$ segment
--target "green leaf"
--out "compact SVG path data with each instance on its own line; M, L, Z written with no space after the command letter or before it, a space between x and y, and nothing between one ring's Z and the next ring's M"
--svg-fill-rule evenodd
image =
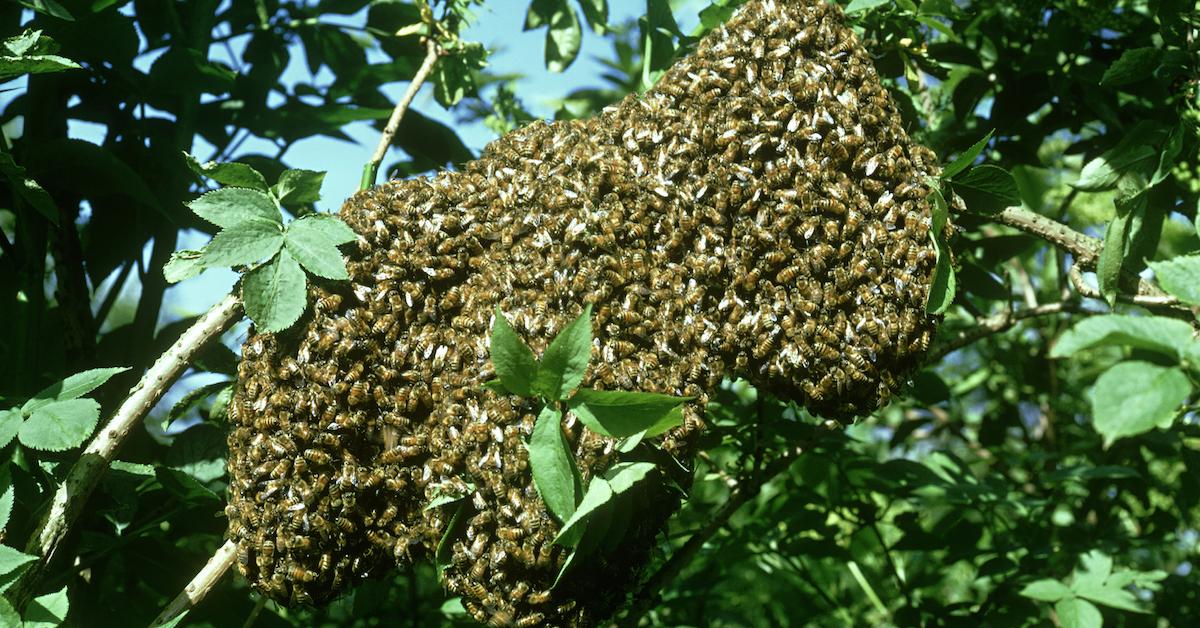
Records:
M1193 391L1186 375L1178 367L1162 367L1148 362L1126 361L1113 366L1098 378L1091 394L1095 428L1104 438L1106 448L1117 439L1146 432L1156 427L1169 427L1182 404Z
M1111 557L1098 550L1093 549L1082 556L1080 567L1075 570L1071 588L1077 592L1080 586L1089 587L1102 586L1112 573L1113 561Z
M608 436L618 438L628 437L655 427L673 410L691 398L651 393L619 391L600 391L588 389L581 389L567 402L571 410L591 431Z
M0 150L0 172L10 181L11 189L52 224L57 226L59 218L57 206L46 190L39 185L35 180L27 176L25 168L15 163L11 155Z
M847 15L862 11L869 10L882 5L887 4L891 0L852 0L845 8L844 10Z
M206 399L232 384L232 380L222 380L195 388L187 392L179 401L174 404L163 421L164 426L174 420L186 414Z
M655 469L655 464L648 462L629 462L616 464L604 473L604 477L609 482L613 495L620 495L642 480Z
M20 616L16 610L6 598L0 597L0 625L7 626L18 627L22 625L22 621Z
M0 448L8 445L17 434L25 416L17 409L11 409L0 411Z
M66 621L68 610L71 604L67 597L67 587L65 586L53 593L49 593L37 597L29 604L29 608L25 610L25 621L24 628L58 628L62 622Z
M165 464L172 468L183 472L202 483L208 483L226 477L226 458L227 446L224 430L214 423L200 423L189 428L175 437L165 458Z
M572 64L577 57L581 46L582 36L582 29L575 11L562 0L551 18L546 36L545 49L546 68L553 73L560 73Z
M494 317L490 347L491 361L498 377L504 388L521 397L532 397L532 385L538 371L538 365L529 347L519 338L497 305L494 311Z
M51 54L13 54L13 47L9 43L23 38L31 32L27 30L26 35L5 39L3 47L0 51L0 82L25 74L34 74L56 72L82 68L75 62L62 56ZM31 31L36 35L40 36L40 31ZM50 40L43 36L42 40Z
M112 377L129 369L125 367L108 367L87 370L70 376L40 391L22 406L21 411L27 415L53 401L61 401L75 399L82 396L103 385Z
M1120 86L1150 78L1158 65L1162 55L1162 51L1152 47L1144 47L1126 50L1105 72L1099 84L1111 87Z
M298 319L305 309L307 296L305 275L302 268L285 248L271 261L250 271L245 275L242 285L242 296L246 313L261 331L278 332L289 327Z
M1104 296L1110 307L1114 307L1119 291L1121 272L1133 240L1134 226L1144 217L1148 197L1142 192L1131 196L1118 198L1115 202L1116 216L1110 223L1106 231L1096 269L1100 292Z
M464 491L460 494L448 493L442 493L440 488L436 490L432 500L422 509L426 511L448 504L457 502L463 500L475 491L475 485L466 481Z
M939 315L945 313L953 303L957 290L957 280L950 259L950 255L945 252L945 247L942 242L943 236L935 236L931 233L936 255L936 262L934 274L927 299L926 311L932 314Z
M1020 595L1042 601L1053 602L1072 596L1071 589L1060 581L1053 579L1041 579L1027 585L1020 591Z
M1062 599L1055 604L1055 611L1058 617L1060 628L1100 628L1102 624L1102 616L1099 610L1089 602L1079 598L1071 597Z
M439 542L435 552L435 565L440 576L445 569L452 564L454 539L461 533L466 524L466 513L469 506L465 503L460 503L456 509Z
M1009 206L1019 205L1022 201L1013 175L999 166L985 164L973 167L963 175L952 182L954 190L962 197L970 211L983 214L990 214L998 212Z
M155 469L155 477L165 489L187 504L210 506L220 502L221 498L212 490L190 475L180 470L160 466Z
M608 14L608 7L607 0L578 0L578 3L588 23L596 34L602 35L607 32Z
M669 412L657 423L645 431L642 438L651 438L660 435L677 426L682 425L684 421L683 410L683 406L681 405L676 407ZM629 447L636 446L636 437L629 440L634 441Z
M1147 186L1153 187L1170 176L1172 167L1182 149L1184 137L1188 132L1182 122L1171 129L1159 157L1158 165Z
M6 545L0 545L0 575L6 575L21 569L29 563L35 561L37 557L26 554Z
M543 408L536 421L528 446L531 470L537 489L551 514L561 521L566 521L575 513L578 491L575 463L561 427L561 412L548 406Z
M51 16L69 22L75 20L70 12L56 0L17 0L20 4L39 13Z
M1076 585L1072 587L1078 597L1084 598L1103 605L1132 612L1143 613L1147 612L1140 604L1136 596L1131 592L1120 587L1088 584L1089 585Z
M285 246L292 255L310 272L320 277L337 280L345 280L349 278L344 259L337 247L340 243L345 243L346 229L339 228L337 224L345 225L335 218L318 218L305 216L290 223L284 235Z
M34 449L46 451L62 451L79 446L90 436L98 422L100 406L94 399L69 399L62 401L55 401L40 407L32 413L19 429L18 438L24 446Z
M247 221L235 227L222 229L201 251L201 263L207 267L250 266L275 255L283 244L285 235L279 225L263 221Z
M11 470L8 464L0 466L0 531L4 531L10 518L14 504L14 488L12 483Z
M1194 305L1200 305L1200 255L1187 255L1160 262L1150 262L1149 266L1153 269L1158 282L1163 289L1186 303Z
M317 229L329 240L338 246L358 240L358 234L336 215L325 213L313 213L299 219L312 223L308 228Z
M961 153L950 163L945 167L941 175L941 179L949 179L961 172L970 166L987 145L996 130L992 129L983 138Z
M1085 319L1061 335L1049 355L1053 358L1067 357L1085 349L1107 346L1129 346L1153 351L1177 358L1185 354L1186 348L1192 344L1192 327L1185 322L1173 318L1153 316L1103 315Z
M1080 191L1095 192L1113 189L1122 175L1135 169L1144 167L1152 163L1158 155L1158 151L1148 144L1135 142L1136 136L1131 135L1129 138L1086 164L1081 171L1079 180L1071 185Z
M614 494L608 481L594 477L590 483L588 489L574 514L565 521L561 530L554 540L554 543L568 547L574 547L578 544L582 537L588 521L595 511L607 504Z
M244 188L229 187L211 191L190 202L188 206L200 217L224 229L236 229L248 222L263 222L278 225L282 225L282 217L276 204L268 195L260 191Z
M184 158L189 168L198 175L209 178L224 186L253 189L262 192L269 192L270 188L264 176L249 165L235 162L221 163L210 161L202 164L191 154L184 152Z
M535 378L532 384L532 391L546 399L553 401L565 399L581 382L586 371L592 347L591 320L591 304L587 304L580 316L563 328L552 341L544 353Z
M936 238L942 234L949 216L949 208L941 191L936 185L932 187L931 196L934 202L931 218L931 234Z
M298 169L284 170L273 190L282 205L293 205L314 203L320 200L320 192L326 172Z
M205 269L203 257L203 251L195 250L181 250L173 253L168 261L163 267L164 279L169 283L177 283L198 275Z

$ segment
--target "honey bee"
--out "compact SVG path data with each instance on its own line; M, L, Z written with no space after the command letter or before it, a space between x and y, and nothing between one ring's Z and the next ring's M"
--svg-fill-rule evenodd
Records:
M319 312L330 312L338 308L342 302L342 296L338 294L325 294L316 301L315 309Z
M533 593L529 593L529 597L526 599L528 603L537 606L550 602L550 590L541 591L537 591Z
M377 525L382 526L386 526L393 520L394 520L398 513L398 507L394 504L389 504L385 510L380 515L377 521Z
M287 577L294 582L313 582L318 578L318 574L310 570L297 565L293 565L288 568Z
M307 423L292 423L290 427L291 434L298 440L302 442L306 442L310 440L312 436L312 433Z
M512 611L508 609L497 609L489 619L487 623L488 627L504 627L513 625L513 620Z
M475 561L470 570L469 574L472 579L479 581L485 577L488 566L488 561L484 558L480 558Z
M364 380L360 380L351 385L347 401L352 406L363 405L368 399L368 395L370 388L370 383Z
M542 625L545 620L544 614L537 612L535 612L520 618L514 625L520 628L525 628Z
M525 536L525 529L518 527L501 527L496 530L496 535L501 539L512 542L518 542Z

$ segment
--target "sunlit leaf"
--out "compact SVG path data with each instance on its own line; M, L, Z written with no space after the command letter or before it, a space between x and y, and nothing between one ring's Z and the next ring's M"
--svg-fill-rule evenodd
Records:
M490 346L490 353L492 364L501 383L506 390L523 397L531 397L533 381L538 372L538 364L528 346L518 336L497 306L494 311L494 316Z
M561 521L568 521L576 511L578 491L575 463L561 427L561 413L548 405L542 410L537 419L528 445L531 470L535 484L550 513Z
M18 431L18 438L22 445L34 449L46 451L62 451L79 446L89 437L94 430L99 418L100 405L92 399L71 399L62 401L55 401L39 407L29 415Z
M52 402L78 398L101 386L114 376L130 369L126 367L107 367L86 370L69 376L63 380L41 390L24 404L20 409L24 414L28 415L39 408Z
M261 331L274 332L289 328L304 311L307 297L305 273L301 267L285 248L271 261L248 272L242 283L242 296L246 313Z
M1164 367L1141 361L1126 361L1113 366L1098 378L1091 394L1095 428L1104 438L1106 446L1121 438L1137 435L1158 427L1169 427L1174 420L1179 408L1192 392L1192 386L1186 375L1178 367Z
M592 348L591 315L591 304L587 304L577 318L560 330L543 354L532 388L534 393L553 401L564 399L579 385L585 375Z

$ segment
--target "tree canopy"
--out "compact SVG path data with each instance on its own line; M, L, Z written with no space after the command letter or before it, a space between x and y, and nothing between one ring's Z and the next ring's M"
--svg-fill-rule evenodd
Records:
M943 167L934 185L938 280L929 308L945 316L925 362L891 404L843 429L738 380L727 380L704 414L708 425L685 497L618 620L636 625L948 624L1189 625L1200 619L1196 560L1200 501L1197 387L1200 379L1200 12L1187 0L956 0L840 2L914 140L934 150ZM259 330L286 329L311 306L306 286L347 277L340 248L357 236L330 212L342 199L320 197L325 174L371 183L459 168L477 156L466 133L502 135L536 119L527 103L553 98L555 120L591 117L630 93L641 93L742 4L739 0L648 1L630 14L605 0L534 0L526 6L492 0L20 0L0 6L0 586L0 624L126 625L156 618L211 559L234 560L226 541L227 409L246 326L235 324L243 311ZM431 564L369 580L325 607L288 609L269 602L237 575L226 575L179 620L184 625L435 625L472 623ZM526 31L545 32L544 49L524 54L553 74L578 68L587 42L606 71L566 93L534 94L487 63L498 53L471 39L472 25L488 12L520 10ZM540 364L501 324L492 335L498 390L543 398L552 414L589 362L563 348L551 382L537 382ZM594 392L571 407L592 430L616 436L646 435L676 420L677 397L612 400ZM624 466L596 487L573 486L570 457L543 462L564 481L536 479L544 499L574 535L591 491L620 493L648 470ZM207 312L178 312L207 269L238 271L238 289ZM314 136L344 141L362 154L354 164L296 162L297 146ZM564 345L583 343L583 326L564 334ZM630 429L626 404L645 411ZM533 438L555 442L549 427Z

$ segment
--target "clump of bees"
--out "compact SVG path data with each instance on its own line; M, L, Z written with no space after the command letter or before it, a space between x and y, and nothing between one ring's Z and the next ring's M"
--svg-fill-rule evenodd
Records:
M694 396L683 425L665 434L658 447L683 461L693 453L707 396L724 376L738 376L824 416L845 419L878 408L919 362L937 323L924 309L935 263L926 177L938 169L932 152L909 141L893 103L838 7L818 1L753 0L641 97L630 97L591 120L531 124L490 144L477 162L427 179L394 181L351 197L340 214L361 236L349 257L350 283L313 288L314 308L290 333L252 335L244 349L230 435L230 537L239 541L239 568L258 590L284 604L321 604L364 577L431 557L459 511L443 581L477 620L495 625L591 624L620 606L678 498L648 496L615 556L597 558L552 589L566 553L552 542L558 530L531 481L526 442L538 408L481 387L492 376L488 334L497 304L536 353L590 302L596 343L585 386ZM619 460L613 443L568 420L564 426L585 480ZM456 504L425 508L435 497L461 496Z

